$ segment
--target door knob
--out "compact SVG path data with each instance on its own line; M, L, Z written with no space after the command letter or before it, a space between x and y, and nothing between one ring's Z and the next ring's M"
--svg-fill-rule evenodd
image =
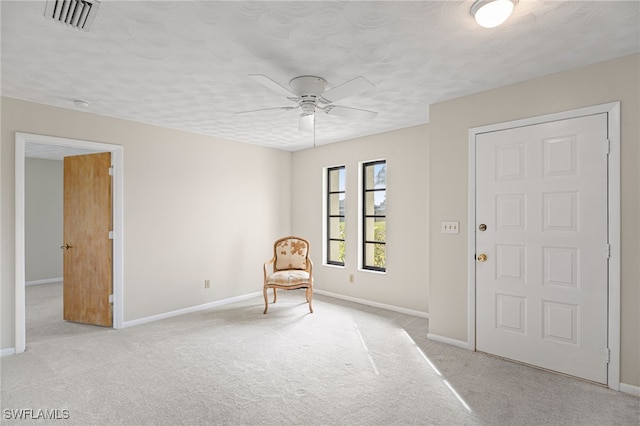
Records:
M71 248L72 247L68 244L65 244L60 247L60 248L64 250L67 250Z
M479 254L477 258L478 262L485 262L487 259L487 255L485 254Z

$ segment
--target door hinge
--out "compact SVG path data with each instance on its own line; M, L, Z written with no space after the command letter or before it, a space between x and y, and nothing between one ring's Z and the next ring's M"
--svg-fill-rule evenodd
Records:
M605 249L605 255L607 259L610 259L611 255L611 248L610 244L606 244Z
M609 139L606 139L605 142L605 155L609 155L610 154L611 144Z
M109 239L112 240L114 239L114 231L109 231L108 236Z
M109 303L112 304L114 303L114 298L113 294L110 294L109 297Z
M111 166L109 168L109 176L113 176L114 174L114 168L115 167Z
M610 349L608 348L606 348L605 355L605 360L608 365L610 362Z

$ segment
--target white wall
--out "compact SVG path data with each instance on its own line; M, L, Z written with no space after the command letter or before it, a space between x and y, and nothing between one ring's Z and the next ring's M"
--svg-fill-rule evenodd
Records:
M16 131L122 145L124 154L124 320L129 321L227 298L262 291L262 263L271 256L273 243L277 237L290 233L291 175L291 153L85 113L6 98L2 98L1 169L1 200L2 264L0 293L1 297L1 349L11 348L14 344L14 161L15 151L14 136ZM211 279L211 289L204 289L204 279Z
M25 162L25 274L27 282L61 278L63 260L61 247L63 236L63 161L28 158Z
M640 223L639 194L640 134L640 55L637 54L488 91L434 105L430 108L431 153L430 245L431 249L430 298L430 333L467 342L467 230L463 225L462 232L456 238L438 233L440 221L454 219L467 224L468 164L468 129L475 127L617 101L621 101L621 202L622 206L621 309L621 383L640 387L640 314Z
M426 313L429 309L428 284L428 265L429 261L428 242L428 186L429 143L428 126L424 125L295 152L293 156L293 185L292 228L294 233L309 239L311 246L311 255L314 262L314 286L318 289L351 297ZM358 162L387 159L387 270L385 274L358 270ZM345 268L322 265L323 229L322 205L323 201L323 167L346 165L346 196L345 209L346 251ZM355 283L349 283L349 274L355 275Z

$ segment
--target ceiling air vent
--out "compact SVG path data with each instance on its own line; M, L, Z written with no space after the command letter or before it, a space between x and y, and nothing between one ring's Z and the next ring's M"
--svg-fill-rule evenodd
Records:
M96 0L46 0L45 17L49 18L69 26L85 31L89 31L99 8L100 2Z

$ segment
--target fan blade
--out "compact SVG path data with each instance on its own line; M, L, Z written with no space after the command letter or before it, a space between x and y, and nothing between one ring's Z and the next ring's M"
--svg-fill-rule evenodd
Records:
M287 89L278 83L266 76L261 74L250 74L249 76L250 78L277 93L288 98L292 97L297 99L297 96Z
M299 123L299 131L308 131L313 130L314 124L315 115L313 114L303 114L300 116Z
M377 112L366 110L348 107L334 105L330 105L322 109L326 114L339 116L347 118L362 119L370 119L374 118L377 114Z
M279 110L292 110L297 109L300 107L298 106L294 106L296 107L290 106L286 106L284 107L278 107L261 109L245 111L236 112L233 114L242 114L258 112L266 111Z
M374 85L365 78L360 76L353 79L331 89L322 94L321 96L327 103L331 103L346 97L351 96L375 87Z

